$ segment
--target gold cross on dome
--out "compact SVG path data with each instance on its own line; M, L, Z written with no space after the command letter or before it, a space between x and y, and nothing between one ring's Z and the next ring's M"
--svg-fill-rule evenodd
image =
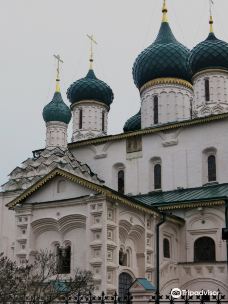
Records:
M60 92L60 87L59 83L60 79L60 63L64 63L60 56L61 55L54 55L56 54L53 55L54 57L57 61L57 69L56 84L56 92Z
M90 61L89 59L90 63L90 69L93 69L93 60L94 62L93 54L94 56L93 49L93 45L96 44L97 46L97 43L93 36L94 35L89 35L87 34L88 39L89 37L90 43Z

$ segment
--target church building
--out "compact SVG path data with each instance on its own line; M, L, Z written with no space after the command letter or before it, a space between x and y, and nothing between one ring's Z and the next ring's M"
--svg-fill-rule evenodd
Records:
M175 38L168 21L168 10L165 0L162 10L162 22L156 39L137 57L133 66L133 78L141 99L139 112L127 120L121 134L107 135L108 119L114 95L110 86L98 78L93 67L93 52L90 59L90 68L86 75L69 86L67 93L70 107L63 100L60 88L59 65L61 58L57 56L58 62L56 88L53 98L43 109L43 118L46 125L46 147L37 150L11 172L0 193L0 251L21 264L28 260L40 249L54 250L59 260L59 271L67 276L77 268L91 270L94 276L95 293L99 294L103 291L110 294L117 290L122 295L137 278L144 279L156 288L157 255L156 244L156 231L159 224L160 294L169 294L172 288L203 290L219 291L228 296L228 242L222 238L222 231L228 227L228 55L228 44L216 37L213 28L213 17L210 17L210 31L208 37L194 47L191 51ZM71 120L73 124L72 140L67 139L67 130Z

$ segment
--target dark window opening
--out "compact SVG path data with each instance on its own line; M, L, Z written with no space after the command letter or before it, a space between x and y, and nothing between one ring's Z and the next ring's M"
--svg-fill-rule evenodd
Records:
M119 252L119 265L122 266L127 266L127 253L124 253L123 249L121 248Z
M215 257L215 244L214 240L209 237L202 237L198 239L197 239L194 244L194 262L215 262L216 258Z
M168 239L166 238L164 238L163 241L163 256L166 258L170 258L170 243Z
M158 96L154 96L154 124L158 124Z
M102 111L102 131L105 131L105 113L106 112Z
M82 129L83 117L83 111L81 108L79 111L79 129Z
M208 158L208 182L216 181L216 159L215 155L210 155Z
M121 192L119 193L124 194L124 170L120 170L119 172L118 170L118 192Z
M71 261L71 248L72 247L68 246L64 248L57 247L57 272L60 274L65 274L70 273Z
M161 189L161 166L160 164L156 164L154 167L154 189Z
M209 83L209 79L205 79L205 99L206 101L210 101L210 90Z

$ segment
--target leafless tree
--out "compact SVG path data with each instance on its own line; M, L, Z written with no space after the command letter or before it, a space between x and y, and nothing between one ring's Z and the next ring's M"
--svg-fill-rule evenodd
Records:
M68 298L74 294L79 293L85 294L93 289L93 279L90 271L76 269L72 274L62 274L58 273L58 268L56 256L53 252L46 250L38 251L34 256L33 261L26 262L23 266L19 266L14 262L2 255L0 257L0 303L4 304L7 303L23 303L29 300L35 304L41 301L46 304L53 303L53 301L64 297Z

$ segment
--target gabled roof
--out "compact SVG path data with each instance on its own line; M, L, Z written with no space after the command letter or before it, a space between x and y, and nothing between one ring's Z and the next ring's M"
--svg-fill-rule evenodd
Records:
M121 194L105 186L96 184L81 177L75 175L71 173L58 168L56 168L50 172L26 190L13 200L6 205L8 207L11 209L15 208L17 204L21 204L22 203L35 192L37 191L48 182L57 176L63 177L71 181L87 188L95 191L106 196L107 198L140 210L149 213L154 214L159 212L155 208L148 206L144 206L144 204L136 201L132 198Z
M178 189L173 191L159 192L152 192L148 194L134 196L134 199L148 206L157 207L161 210L170 209L185 208L189 208L199 206L207 206L220 205L224 204L224 200L228 199L228 183L223 184L217 184L202 186L202 187L183 189Z
M137 278L132 284L130 288L130 289L134 288L135 284L137 286L138 284L142 286L145 291L150 291L152 292L156 290L156 287L149 281L145 278Z

